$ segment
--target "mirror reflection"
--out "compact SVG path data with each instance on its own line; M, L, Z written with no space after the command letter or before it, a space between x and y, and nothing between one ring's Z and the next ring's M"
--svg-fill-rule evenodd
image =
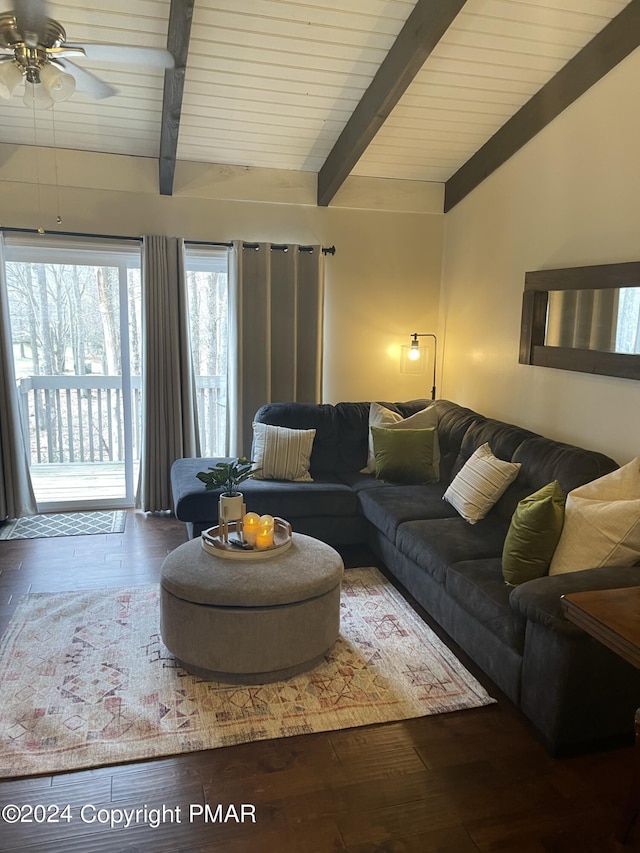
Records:
M616 353L640 354L640 287L625 287L621 288L549 291L544 344L547 346L576 348Z

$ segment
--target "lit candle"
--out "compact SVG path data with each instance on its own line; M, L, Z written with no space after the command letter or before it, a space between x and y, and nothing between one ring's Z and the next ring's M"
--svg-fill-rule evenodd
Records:
M257 513L251 512L245 515L243 519L243 537L246 542L254 548L256 545L256 538L260 524L260 517Z
M271 547L274 542L274 520L272 516L268 515L264 515L259 518L259 526L256 538L256 547L259 549L263 549Z

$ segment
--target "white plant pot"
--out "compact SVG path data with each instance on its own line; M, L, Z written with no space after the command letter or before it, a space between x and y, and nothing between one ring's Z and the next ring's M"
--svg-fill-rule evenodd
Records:
M242 519L244 499L242 493L238 492L231 495L221 495L219 499L219 523L224 521L228 522Z

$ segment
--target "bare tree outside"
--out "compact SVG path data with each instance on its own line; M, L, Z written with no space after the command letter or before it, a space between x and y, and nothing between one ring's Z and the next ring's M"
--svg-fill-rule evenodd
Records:
M121 387L121 358L119 286L122 269L118 266L95 266L84 263L57 264L8 261L6 271L14 348L14 357L23 422L33 463L45 463L121 461L124 457ZM140 300L140 270L124 270L128 275L128 298L131 306ZM109 382L71 381L71 377L111 376L114 388L109 387ZM140 368L139 338L136 334L134 344L138 349L131 361ZM53 377L65 377L66 381L55 381Z
M226 256L218 252L210 262L201 258L191 258L187 251L187 281L190 322L192 356L196 376L197 400L202 454L206 456L223 456L226 450L226 388L228 341L228 310Z
M627 287L620 290L620 300L615 351L630 354L640 353L640 287Z
M18 249L5 261L15 366L23 428L32 472L69 464L118 466L123 472L130 430L134 467L139 459L142 436L142 332L141 277L138 252L113 252L113 264L109 250L64 249L50 252L51 261L58 260L64 251L64 263L50 262L45 251L39 247ZM207 253L204 249L193 256L186 252L187 283L192 353L195 371L202 452L206 455L224 455L226 446L226 390L228 329L227 310L227 259L225 251ZM131 399L123 398L123 351L128 353ZM127 325L121 329L121 309L126 309Z

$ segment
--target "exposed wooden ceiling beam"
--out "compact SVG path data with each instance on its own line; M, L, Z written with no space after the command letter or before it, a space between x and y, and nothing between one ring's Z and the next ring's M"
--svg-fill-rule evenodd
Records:
M325 206L329 204L396 104L465 3L465 0L418 0L414 8L321 168L318 177L318 205Z
M451 209L495 170L512 156L564 110L640 45L640 0L633 0L614 18L484 144L445 184L445 212Z
M167 45L168 50L172 53L175 59L175 67L165 71L159 165L159 184L160 194L172 196L176 161L177 146L189 43L194 4L195 0L171 0Z

